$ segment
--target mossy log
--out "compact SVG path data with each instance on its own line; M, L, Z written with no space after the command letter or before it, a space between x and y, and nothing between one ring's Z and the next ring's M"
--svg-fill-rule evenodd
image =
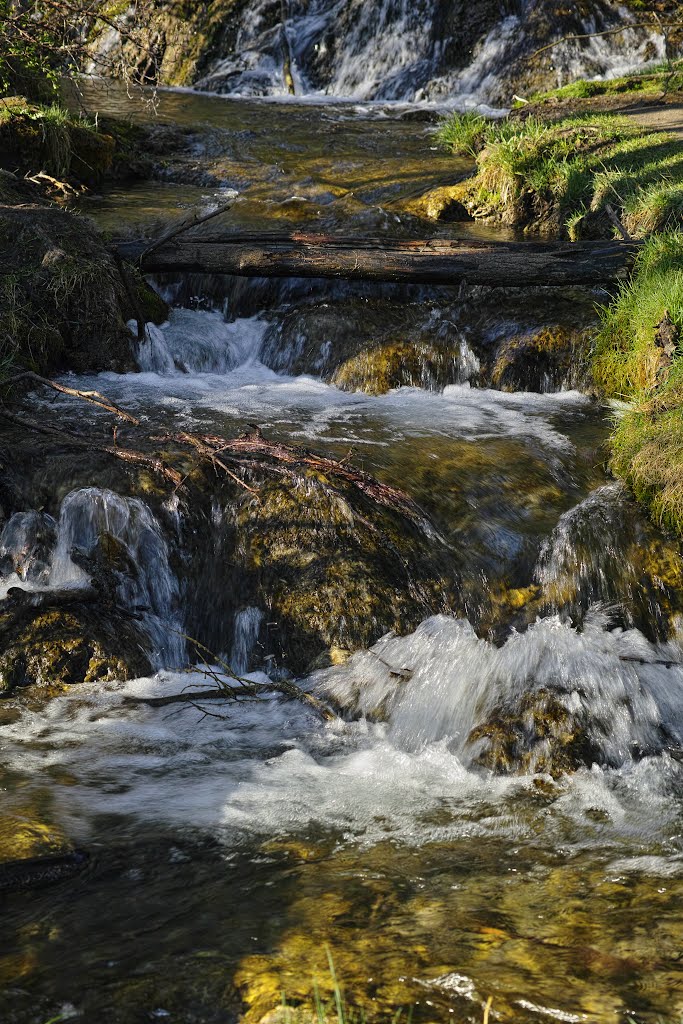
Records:
M272 235L220 237L202 235L195 238L177 237L147 251L144 242L118 243L115 250L123 257L139 262L142 272L189 272L267 277L344 278L351 280L390 281L436 284L458 284L462 282L498 286L603 284L626 277L639 244L630 242L497 242L446 240L441 239L404 241L294 234L285 236Z

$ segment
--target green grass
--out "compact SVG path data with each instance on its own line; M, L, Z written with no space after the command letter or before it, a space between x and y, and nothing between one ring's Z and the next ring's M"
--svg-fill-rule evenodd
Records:
M606 211L609 205L635 238L683 227L683 148L679 140L667 133L652 133L623 116L608 114L575 115L551 123L536 116L493 122L472 114L452 116L439 127L438 139L454 153L476 158L477 174L459 187L461 199L473 216L496 219L525 228L553 230L575 240L584 237L610 237L617 232Z
M596 342L593 369L598 389L607 396L629 400L630 406L619 418L611 440L611 469L631 487L635 494L648 508L654 519L683 535L683 353L678 349L670 365L665 362L655 342L656 327L667 313L678 330L679 342L683 339L683 232L652 237L646 244L637 259L632 280L622 288L613 303L601 311L601 329Z
M677 328L683 333L683 232L652 236L638 255L631 280L621 288L613 303L601 310L601 327L596 342L592 370L601 393L611 398L643 400L658 386L657 371L661 354L655 343L655 330L667 311Z
M596 97L615 96L631 93L660 93L665 89L680 89L683 84L683 61L676 61L671 65L664 63L647 67L613 79L599 80L588 80L582 79L562 87L533 94L529 101L533 103L555 100L591 99Z
M115 142L102 134L93 120L70 112L58 104L41 105L22 102L12 103L0 100L0 164L11 170L19 169L21 174L43 171L59 180L72 176L78 179L99 176L111 162Z

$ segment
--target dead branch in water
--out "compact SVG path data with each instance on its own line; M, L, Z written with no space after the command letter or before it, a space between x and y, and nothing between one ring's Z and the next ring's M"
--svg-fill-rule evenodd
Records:
M84 450L103 453L129 464L143 466L168 481L178 490L182 487L184 478L178 471L165 464L161 458L135 450L122 448L114 444L109 445L63 430L16 415L0 407L0 416L7 421L23 428L49 436L64 444Z
M320 716L325 721L332 721L338 719L333 711L315 696L302 689L293 682L283 680L258 683L234 672L229 664L196 639L180 633L183 638L193 645L203 667L194 666L187 671L200 674L214 682L214 688L199 690L187 690L166 696L149 698L128 696L123 699L125 703L142 704L153 707L164 707L179 704L188 704L206 715L211 713L205 711L199 704L206 700L231 700L237 702L244 698L258 698L273 692L280 693L303 704Z
M117 416L127 422L136 426L140 426L140 421L131 414L117 406L110 400L99 392L94 390L86 391L70 388L53 380L43 377L32 371L23 371L3 381L3 385L13 385L22 381L29 381L54 390L61 393L81 399Z
M349 464L350 452L341 461L316 455L301 448L266 439L257 425L237 438L198 434L184 431L157 435L145 434L141 440L176 444L190 449L257 499L260 493L225 463L229 463L245 472L258 471L268 474L292 475L298 470L311 469L351 484L376 503L398 512L414 523L423 524L428 520L420 508L404 491L377 480L369 474ZM53 438L72 447L104 453L130 464L143 466L173 484L176 491L182 487L186 477L156 455L117 445L116 432L111 444L15 414L0 404L0 416L9 422ZM83 391L68 387L26 370L9 379L10 384L28 380L79 399L111 413L139 430L143 428L140 420L97 391Z
M266 439L259 428L255 428L237 438L230 440L220 436L179 433L164 435L156 440L190 445L204 457L225 468L224 462L229 461L245 469L258 468L267 471L279 471L264 459L292 468L309 468L332 476L350 483L377 503L398 511L414 522L425 521L425 515L418 505L404 492L390 485L381 483L369 474L348 465L348 455L341 461L313 454L301 448ZM230 476L234 477L233 473L226 469Z

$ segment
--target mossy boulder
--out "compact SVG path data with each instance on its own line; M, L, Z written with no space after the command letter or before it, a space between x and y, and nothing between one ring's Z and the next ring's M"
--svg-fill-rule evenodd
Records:
M134 368L133 340L126 321L135 318L162 321L167 307L133 270L118 264L93 226L88 222L56 207L35 203L29 206L0 205L0 360L19 364L44 374L67 370L82 372L105 370L127 371Z
M516 335L503 341L498 349L491 371L491 383L495 388L509 392L524 391L545 392L561 390L566 387L586 387L590 377L589 360L591 343L589 331L574 330L561 325L552 325L531 333Z
M330 382L343 390L364 392L374 395L381 395L394 388L403 386L418 387L435 390L453 382L457 375L457 359L445 348L425 343L400 340L364 351L345 361L333 374Z
M51 607L54 596L37 607L23 597L4 601L0 615L0 638L2 645L0 656L0 692L33 684L41 684L59 688L65 684L129 678L150 673L150 663L143 651L142 638L138 630L121 615L112 615L110 610L99 609L87 600L72 600L62 607Z
M479 744L481 749L475 760L480 765L500 774L515 774L545 773L556 777L601 760L599 752L591 743L586 730L587 724L583 710L571 711L563 697L546 689L524 693L515 707L500 707L482 724L473 729L469 737L469 744Z
M234 557L245 602L268 610L262 641L265 653L275 655L277 662L297 675L339 659L340 652L368 647L387 631L409 632L427 615L457 605L457 569L452 555L427 526L416 523L400 511L378 504L353 487L314 472L306 472L297 479L266 481L258 487L258 499L244 499L236 509L237 547Z

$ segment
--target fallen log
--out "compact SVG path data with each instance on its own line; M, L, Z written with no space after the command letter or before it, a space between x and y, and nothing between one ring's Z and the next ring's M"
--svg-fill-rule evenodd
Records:
M128 242L115 244L118 255L138 263L143 272L188 272L268 277L337 278L356 280L454 285L466 282L470 284L514 287L548 285L552 286L606 284L626 276L638 247L638 242L616 241L578 242L494 242L470 240L449 240L403 241L294 234L289 235L177 237L148 249L145 242Z

